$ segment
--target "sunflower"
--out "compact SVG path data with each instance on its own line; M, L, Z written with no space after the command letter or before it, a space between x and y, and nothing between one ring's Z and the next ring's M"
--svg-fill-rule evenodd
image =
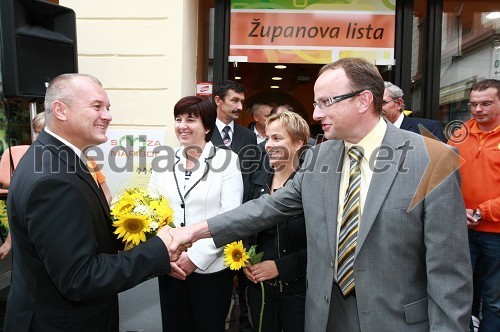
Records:
M225 265L230 267L231 270L238 270L245 266L248 261L249 257L247 254L245 249L241 240L237 242L232 242L224 247L224 257Z
M5 201L1 200L0 201L0 225L4 228L7 233L9 229L9 227L7 213L7 211Z
M128 195L123 195L123 197L122 197L113 204L111 208L111 215L116 216L114 217L118 218L122 215L127 214L133 210L135 205L135 202L132 196Z
M170 224L173 218L173 211L170 206L167 199L163 197L162 197L158 200L154 200L150 202L149 207L155 211L160 228L166 224Z
M114 233L118 235L118 239L123 237L123 241L132 243L134 246L146 241L146 232L149 232L149 222L146 216L129 214L121 215L117 221L113 222L113 225L117 228Z

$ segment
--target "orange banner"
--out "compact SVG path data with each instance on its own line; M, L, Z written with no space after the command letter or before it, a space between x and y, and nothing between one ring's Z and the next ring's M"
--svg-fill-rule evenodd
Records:
M293 46L293 50L304 48L311 49L319 49L344 47L367 48L394 48L395 23L395 16L390 14L382 14L366 12L338 12L328 11L306 12L294 11L289 13L273 11L263 12L231 11L231 24L230 43L232 49L281 49L285 46Z

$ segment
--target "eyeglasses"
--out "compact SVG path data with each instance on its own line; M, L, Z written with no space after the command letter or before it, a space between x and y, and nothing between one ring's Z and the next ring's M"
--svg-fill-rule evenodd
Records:
M321 109L332 106L334 104L353 97L358 95L365 90L360 90L358 91L346 94L328 98L320 100L317 102L313 102L313 107L315 108L317 107Z
M494 102L492 101L484 101L480 102L470 102L467 104L469 108L477 108L478 105L481 105L482 108L488 108L492 106Z
M391 102L395 102L399 99L396 98L396 99L387 100L383 100L382 103L383 107L384 106Z

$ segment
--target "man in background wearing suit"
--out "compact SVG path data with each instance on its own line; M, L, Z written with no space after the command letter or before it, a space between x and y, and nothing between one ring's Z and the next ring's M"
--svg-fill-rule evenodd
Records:
M239 162L242 175L244 192L243 193L243 202L245 202L250 198L251 175L259 166L259 161L262 155L258 149L256 136L254 132L234 122L240 117L245 99L245 87L240 83L229 80L216 85L214 91L214 101L217 106L217 112L216 127L212 135L211 142L216 146L225 146L229 148L238 155ZM248 331L250 327L246 305L246 300L245 291L247 279L242 271L237 271L240 308L239 327L240 331Z
M437 138L443 142L447 140L444 138L442 125L438 121L420 118L413 118L406 116L403 112L404 108L403 91L397 86L387 81L383 83L385 88L382 105L382 114L384 117L398 128L421 134L419 123L423 126Z
M252 105L250 109L252 117L254 121L250 123L248 128L255 133L258 145L265 141L266 137L265 130L266 121L270 114L273 108L271 105L265 103L257 102Z
M456 154L445 145L433 139L398 129L384 121L381 115L384 89L383 79L375 66L360 58L343 58L322 68L315 84L314 119L321 122L327 141L309 149L301 169L287 185L270 196L264 195L231 211L187 228L171 230L176 244L212 235L218 247L272 226L281 215L305 214L308 250L305 331L365 332L376 331L467 331L472 301L472 278L470 256L467 244L466 218L458 173L451 165ZM254 274L259 282L259 270Z
M211 140L215 146L227 146L234 152L238 154L243 180L244 188L243 203L248 199L250 184L249 176L258 166L260 155L256 146L257 143L256 136L252 131L234 122L240 117L245 99L245 89L243 85L237 82L228 80L215 86L214 95L214 101L217 106L217 110L216 129L213 134Z
M92 76L80 74L64 74L53 79L48 88L45 99L46 126L21 160L12 179L7 202L13 242L13 257L12 282L8 298L4 331L118 331L118 302L117 293L128 289L158 273L170 272L168 247L171 240L167 226L147 242L125 252L119 252L120 244L114 233L108 203L103 192L88 170L84 153L87 148L107 142L106 131L111 120L109 99L100 82ZM176 252L170 257L171 261L177 260L181 252Z

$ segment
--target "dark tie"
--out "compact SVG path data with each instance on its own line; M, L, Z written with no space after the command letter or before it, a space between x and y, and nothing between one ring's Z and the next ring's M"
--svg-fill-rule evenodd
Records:
M353 290L355 285L354 280L354 261L360 215L360 184L361 180L360 163L362 156L361 150L353 146L348 152L350 160L349 181L345 197L339 236L338 251L337 278L338 284L345 297Z
M229 126L225 126L222 131L223 131L224 134L222 138L223 139L223 143L227 146L230 146L231 144L231 139L229 133L229 132L231 128Z

